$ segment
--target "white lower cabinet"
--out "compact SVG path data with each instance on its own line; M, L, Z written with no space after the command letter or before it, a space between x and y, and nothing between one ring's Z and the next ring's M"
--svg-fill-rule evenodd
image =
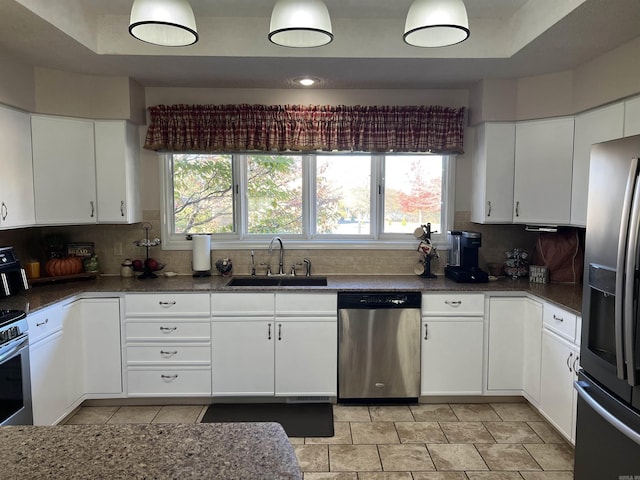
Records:
M34 425L51 425L57 423L70 413L85 399L122 396L122 373L119 298L104 298L100 299L80 299L65 305L55 305L28 315L30 330L30 356Z
M484 294L455 292L422 294L422 319L421 336L422 340L421 357L421 395L475 395L482 394L483 373L484 315Z
M123 392L122 377L120 302L119 298L97 298L93 299L83 299L77 302L82 325L83 375L83 393L90 398L103 398L107 395L118 395Z
M63 335L61 330L30 347L31 384L34 425L52 425L58 422L65 414L67 405L67 393L65 375Z
M573 439L575 399L573 383L576 377L575 371L579 364L578 350L576 346L544 328L542 335L542 356L541 373L540 406L541 413L569 440Z
M447 317L423 317L422 328L421 395L473 395L482 393L483 361L483 318Z
M254 395L252 396L337 396L337 296L333 294L261 294L220 293L212 295L212 388L214 396Z
M126 321L125 326L127 391L129 397L164 397L211 396L211 327L209 294L170 293L162 294L128 294L125 298Z
M276 326L275 385L275 394L282 396L337 396L337 323L335 319L327 321L286 321L278 322Z
M491 297L489 301L488 332L487 392L493 394L517 394L521 392L533 403L537 404L539 398L540 378L540 357L542 322L542 305L525 297Z
M244 395L263 396L274 395L274 376L275 372L274 357L274 322L272 316L270 320L245 320L235 319L212 321L212 389L213 395Z
M33 339L30 343L30 368L34 425L51 425L57 422L65 415L68 397L66 374L66 358L62 327L62 307L56 305L28 315L28 322Z

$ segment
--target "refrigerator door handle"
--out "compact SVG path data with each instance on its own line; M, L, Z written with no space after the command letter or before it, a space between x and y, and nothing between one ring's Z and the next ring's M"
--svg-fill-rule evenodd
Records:
M614 325L616 356L616 370L618 378L624 380L625 378L624 365L624 349L623 330L625 302L625 289L626 285L625 262L627 258L629 250L629 242L628 236L630 232L629 225L633 202L638 200L636 196L634 200L634 191L636 184L638 161L635 157L631 163L624 197L618 245L616 267L615 305L614 314ZM632 304L633 294L629 299Z
M634 312L635 284L635 275L637 264L636 252L638 251L638 246L640 222L640 181L636 181L629 225L629 229L625 267L624 276L625 280L623 322L624 354L626 363L627 377L628 382L632 387L636 385L635 351L634 342L635 338L634 333L634 327L635 317ZM634 159L636 163L638 159Z
M585 389L583 385L589 385L584 382L576 381L574 383L574 387L581 398L599 415L608 423L636 444L640 446L640 434L627 425L611 413L594 399Z

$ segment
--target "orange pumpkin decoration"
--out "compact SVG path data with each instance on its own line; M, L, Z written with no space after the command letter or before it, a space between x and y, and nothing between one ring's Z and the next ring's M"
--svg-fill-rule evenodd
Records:
M45 268L46 273L50 276L62 276L78 274L82 272L83 266L81 260L77 257L68 257L66 258L57 258L51 259L46 263Z

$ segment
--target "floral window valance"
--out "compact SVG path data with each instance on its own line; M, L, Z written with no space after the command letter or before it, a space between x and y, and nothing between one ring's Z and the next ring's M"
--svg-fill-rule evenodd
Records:
M189 151L211 152L288 151L399 152L463 153L464 110L439 106L311 106L289 105L160 105L149 107L151 122L146 135L145 148L158 151L184 152Z

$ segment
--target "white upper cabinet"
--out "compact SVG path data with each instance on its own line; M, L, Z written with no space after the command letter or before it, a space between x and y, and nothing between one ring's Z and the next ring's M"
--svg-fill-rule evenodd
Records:
M2 174L0 178L0 228L9 228L33 225L35 221L31 140L30 116L26 113L6 107L0 107L0 145L2 145Z
M105 223L135 223L141 221L142 215L140 198L139 151L139 138L137 127L124 121L95 121L95 154L97 178L97 202L98 222Z
M574 120L572 116L559 118L520 122L516 126L514 192L514 223L535 224L569 224L571 213L571 196Z
M612 105L577 115L575 119L575 131L574 144L571 212L571 224L577 226L586 226L587 196L591 147L594 144L623 137L624 104L620 102Z
M476 128L472 169L472 202L471 221L478 223L512 223L515 140L515 123L483 123Z
M640 134L640 97L634 97L624 102L624 137Z
M93 121L89 120L34 115L31 117L32 135L36 224L79 224L96 223L97 217L96 194L96 181Z

